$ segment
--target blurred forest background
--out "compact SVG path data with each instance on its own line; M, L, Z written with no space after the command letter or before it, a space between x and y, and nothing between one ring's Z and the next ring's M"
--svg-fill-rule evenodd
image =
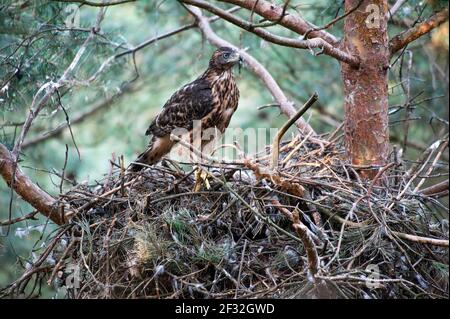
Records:
M118 59L90 85L79 84L67 91L63 89L59 92L60 98L53 98L35 122L25 141L21 165L27 175L45 190L58 194L60 190L60 173L64 165L67 145L68 153L66 177L74 183L93 183L109 172L111 159L124 155L127 164L149 143L144 134L152 118L175 90L203 72L214 49L194 27L174 36L160 40L137 51L134 57L130 54ZM20 1L0 0L0 141L9 147L13 145L36 91L48 80L57 81L89 34L99 9L95 7L54 1ZM398 59L393 59L389 75L391 143L404 150L404 157L413 160L436 139L448 130L449 43L448 22L408 46L408 52ZM325 56L312 56L308 50L299 50L273 45L222 20L212 23L213 29L223 38L248 51L264 65L291 99L299 106L316 90L321 100L305 116L317 132L324 133L335 129L343 120L343 95L338 62ZM92 75L108 57L127 50L147 40L193 22L192 18L176 0L141 0L107 8L100 34L88 48L75 72L77 79L85 79ZM0 289L16 279L51 232L53 227L41 216L35 221L0 227ZM258 108L275 102L256 76L243 66L242 71L235 70L241 94L239 107L231 122L230 127L279 127L287 120L276 107ZM317 25L323 25L342 12L342 0L294 0L289 4L303 16ZM413 22L429 16L438 1L408 0L399 10L390 27L391 36L405 29L405 21ZM17 198L2 180L0 184L0 221L25 215L33 211L32 207ZM410 135L405 148L403 144L405 109L405 97L399 77L408 74L413 101L409 124ZM66 128L59 135L51 132L66 124L66 114L72 120L71 131ZM341 37L342 24L342 20L330 31ZM73 185L66 181L62 186L66 191ZM237 11L236 14L246 18L248 13ZM79 26L70 24L75 22L79 12ZM55 293L49 289L47 297ZM437 176L443 180L449 176ZM444 157L448 160L448 151Z

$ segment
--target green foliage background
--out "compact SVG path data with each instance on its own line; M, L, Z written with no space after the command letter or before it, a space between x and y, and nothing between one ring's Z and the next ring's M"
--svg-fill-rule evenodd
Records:
M60 179L47 171L60 172L64 164L66 144L70 147L66 173L76 182L93 184L109 171L111 155L124 155L127 162L131 161L148 143L144 133L154 115L177 88L195 78L203 71L214 48L202 38L195 28L157 42L137 52L135 60L141 85L137 91L126 95L105 109L72 128L80 154L79 158L68 130L59 136L23 150L21 165L26 173L44 189L55 195L59 192ZM24 120L35 93L46 81L56 81L67 67L88 35L99 9L81 5L79 30L67 30L65 23L70 12L66 11L69 4L51 1L23 1L0 0L0 141L11 148L21 128L10 125ZM272 45L223 21L216 21L212 27L219 35L238 46L247 48L271 73L292 100L301 105L315 90L319 93L320 101L306 116L316 130L324 134L334 129L333 123L339 123L343 118L343 101L339 64L325 55L315 57L307 50L299 50ZM99 36L89 46L74 74L79 81L89 77L108 56L194 21L176 0L141 1L108 8ZM413 66L411 72L411 95L425 101L413 108L409 141L424 147L448 130L448 55L448 23L407 47L413 54ZM20 275L27 263L31 262L53 229L42 217L38 220L0 228L0 289ZM123 85L136 77L132 55L118 60L90 86L75 86L69 90L61 89L61 101L70 118L91 108L96 102L117 93ZM240 105L229 126L236 127L280 127L286 119L275 107L257 111L257 107L274 102L260 80L244 67L237 75L241 96ZM391 130L394 144L402 139L404 110L393 111L406 101L399 80L401 62L405 73L406 55L404 60L399 59L390 71L390 103L392 107ZM317 0L297 1L290 2L302 16L318 25L322 25L341 13L341 1ZM34 123L27 140L52 129L65 122L65 115L55 96ZM10 192L4 181L0 181L0 221L7 220L10 212L13 218L32 212L32 208ZM420 15L426 18L437 8L448 5L448 1L432 1L426 2L411 0L402 7L397 18L415 21ZM405 157L414 160L419 151L409 147ZM341 36L342 21L329 30L337 36ZM288 36L294 36L291 32L273 26L271 31ZM403 30L403 26L393 24L390 28L391 36ZM237 14L247 20L249 12L241 9ZM44 296L50 297L54 294L49 287ZM65 191L71 187L71 183L64 183Z

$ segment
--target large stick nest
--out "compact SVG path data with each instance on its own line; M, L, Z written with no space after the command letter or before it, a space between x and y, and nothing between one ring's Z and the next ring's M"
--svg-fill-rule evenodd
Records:
M79 185L61 197L76 213L69 224L60 228L46 247L38 261L16 282L3 292L15 296L29 292L33 277L42 284L44 278L70 298L252 298L257 297L286 298L448 298L448 223L439 213L439 201L415 193L408 168L399 163L384 169L372 182L361 180L358 173L344 160L340 149L331 144L325 148L297 137L281 146L278 168L270 171L268 157L227 164L201 166L211 174L197 186L193 166L184 169L172 160L147 169L132 177L126 176L118 169L93 186Z

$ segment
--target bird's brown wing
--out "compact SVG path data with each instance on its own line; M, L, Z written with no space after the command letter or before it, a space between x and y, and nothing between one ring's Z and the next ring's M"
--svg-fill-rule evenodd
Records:
M146 135L152 135L158 137L162 137L168 135L176 128L184 128L188 130L192 129L194 120L200 120L213 110L213 99L210 84L204 79L200 78L184 86L174 93L166 103L161 111L152 122L146 132Z

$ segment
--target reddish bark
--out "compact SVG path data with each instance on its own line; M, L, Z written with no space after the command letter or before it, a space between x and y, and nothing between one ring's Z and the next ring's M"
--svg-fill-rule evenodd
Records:
M219 0L219 1L233 4L254 12L270 21L277 21L281 25L299 34L303 35L312 28L310 24L298 15L290 14L285 15L280 21L283 11L283 7L272 2L264 0ZM324 30L318 31L311 31L308 38L321 38L331 44L335 44L338 40L336 37Z
M393 37L390 43L390 47L391 55L395 53L404 47L411 42L424 35L428 33L433 29L439 26L448 20L448 8L446 8L432 15L431 17L400 34Z
M356 11L345 18L344 31L345 35L343 45L344 50L359 57L361 62L359 69L342 63L342 75L345 99L345 143L348 157L354 165L369 166L381 166L386 163L389 152L388 105L388 79L387 72L389 61L389 45L387 31L387 13L388 9L387 0L364 0ZM345 0L345 10L347 11L353 8L358 4L360 0ZM362 170L364 177L373 178L378 170Z
M0 144L0 174L9 186L27 202L38 211L60 226L65 223L65 220L58 210L57 200L44 191L35 184L21 171L19 167L15 168L14 160L9 150L4 145ZM14 182L12 182L13 176L15 177ZM15 175L14 172L14 167L15 169Z

